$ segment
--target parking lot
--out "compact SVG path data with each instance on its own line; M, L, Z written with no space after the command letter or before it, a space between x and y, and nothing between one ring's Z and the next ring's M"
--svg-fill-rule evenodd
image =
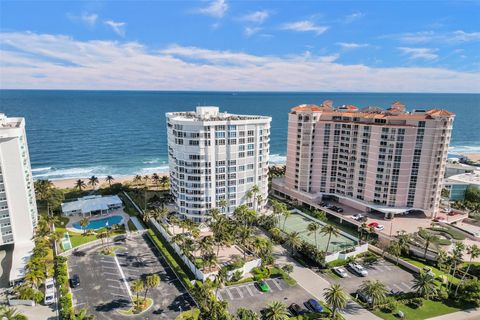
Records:
M124 277L128 283L145 275L156 273L162 278L159 287L149 290L148 296L154 300L154 305L146 312L133 318L146 319L150 317L158 319L173 319L181 312L189 309L195 304L164 259L146 237L141 235L135 235L125 241L115 243L117 250L117 256L109 256L101 254L99 248L73 254L68 259L68 263L70 276L77 274L80 278L80 286L71 290L75 309L85 308L98 319L109 319L132 318L120 315L116 310L131 307L130 297Z
M361 277L345 266L349 277L343 278L335 276L330 276L328 281L341 284L345 289L347 293L354 293L361 285L364 280L378 280L383 283L387 287L389 291L392 290L396 292L400 291L407 292L411 291L412 283L414 278L413 274L405 270L386 260L380 259L379 261L371 265L363 265L368 272L367 277Z
M304 302L313 297L299 285L290 286L281 279L267 279L266 281L270 288L270 292L261 292L254 283L249 283L226 287L219 290L217 295L220 299L228 301L229 305L228 305L230 312L234 313L237 309L242 307L250 309L258 313L268 305L271 301L278 301L282 302L288 306L292 303L296 303L304 308Z

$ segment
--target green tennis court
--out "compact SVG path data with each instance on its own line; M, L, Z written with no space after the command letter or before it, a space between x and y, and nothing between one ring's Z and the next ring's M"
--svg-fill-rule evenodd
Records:
M64 236L61 241L62 245L64 251L68 250L72 248L72 245L70 241L70 237L68 232L66 232L65 231Z
M329 236L321 233L321 229L326 223L321 222L319 230L316 233L316 242L315 239L315 233L310 233L306 227L315 220L313 220L294 212L292 212L290 216L287 218L284 231L288 233L295 232L299 232L301 237L306 241L314 245L317 241L317 246L318 250L323 251L326 249ZM341 233L337 235L332 234L328 250L329 252L333 252L342 251L353 246L357 245L357 241L354 239L346 236ZM281 227L283 227L283 222L281 219Z

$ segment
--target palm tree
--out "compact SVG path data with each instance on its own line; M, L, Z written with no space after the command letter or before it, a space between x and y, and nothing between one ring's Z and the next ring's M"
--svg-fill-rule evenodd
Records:
M258 186L254 184L250 190L251 194L251 198L252 196L254 200L254 210L257 210L258 203L257 199L258 200L256 196L259 191L260 193L260 190Z
M150 176L149 175L145 175L143 178L145 185L146 188L148 188L148 184L150 180Z
M1 305L0 308L0 317L1 319L10 320L25 320L29 319L24 315L18 312L16 308L5 306L7 305Z
M267 320L284 320L288 319L288 311L286 305L282 303L277 301L274 301L268 305L265 310L264 315L264 319Z
M200 251L201 255L203 255L208 252L212 252L213 250L214 244L213 237L211 236L205 236L199 241L198 246L198 250Z
M84 181L80 179L78 179L75 183L75 188L76 188L80 191L84 190L83 189L84 187L85 189L86 185Z
M208 271L211 271L211 268L216 265L217 259L217 255L216 255L212 252L208 252L202 257L203 259L203 261L206 268L208 268Z
M284 219L283 226L282 230L285 231L285 227L286 221L289 216L291 216L291 212L287 209L288 210L282 210L281 214L283 215Z
M325 251L325 254L329 253L328 252L329 246L331 239L332 235L337 236L339 235L339 231L338 230L335 226L328 224L326 224L321 228L320 233L324 235L328 235L328 239L327 244Z
M159 189L160 179L160 178L157 173L153 173L152 176L152 180L157 187L157 189Z
M114 180L114 178L110 175L108 175L105 180L109 185L110 188L111 186L111 185Z
M436 290L435 277L429 273L424 272L420 272L415 278L413 281L413 284L412 289L416 292L419 297L424 297L428 300L430 296L436 292Z
M293 255L296 250L301 246L302 240L301 240L299 232L293 232L287 235L286 243L291 249L291 254Z
M388 290L384 284L377 280L366 280L361 284L360 289L363 293L371 298L371 307L374 308L379 304L383 302L386 298L386 293L387 295Z
M461 242L456 242L452 254L452 260L453 270L452 277L455 277L458 266L460 264L463 262L463 253L465 249L465 245ZM453 281L450 281L449 286L449 290L453 282Z
M85 235L86 227L87 227L89 223L89 219L87 217L83 217L80 221L79 223L83 230L83 234Z
M399 232L398 231L397 236L398 242L402 253L408 253L410 246L410 244L411 236L403 230Z
M168 186L169 182L169 177L167 175L163 175L160 179L160 183L163 188L166 188Z
M136 305L140 305L139 297L139 293L144 290L144 282L139 279L135 279L131 284L131 291L134 293L136 293Z
M427 254L430 244L438 238L433 234L429 232L425 232L422 236L422 237L424 240L425 241L424 254L423 258L426 259ZM422 230L422 228L419 229Z
M133 183L137 185L141 183L142 179L143 178L139 175L136 175L133 180Z
M396 263L398 266L399 258L400 257L402 250L399 241L391 241L386 251L390 254L396 257Z
M447 253L443 250L439 249L437 253L436 265L439 270L443 270L445 267L449 258Z
M160 282L160 278L157 274L154 274L146 276L144 286L145 287L144 300L146 300L148 290L159 286Z
M236 314L236 319L241 320L260 320L260 318L258 314L253 311L249 309L244 308L240 307L242 308L237 309Z
M466 276L469 272L472 264L472 260L475 259L480 256L480 249L476 244L472 244L474 245L467 247L467 254L471 255L470 256L470 259L466 270L463 275L460 283L457 287L455 291L455 297L457 294L458 290L460 286L464 281Z
M228 280L228 270L225 268L221 268L216 275L215 278L216 289L215 294L217 296L219 288Z
M315 222L310 222L307 227L308 235L311 235L313 233L315 237L315 245L318 250L317 238L317 234L319 229L320 229L320 225L319 224Z
M221 209L222 207L222 212L225 212L225 209L228 205L228 203L226 199L223 198L219 200L218 205Z
M95 176L94 175L92 176L87 180L89 180L88 183L91 187L92 185L92 189L95 189L96 185L99 183L99 179Z
M337 311L345 308L347 304L348 300L347 294L344 291L342 287L338 284L334 284L329 287L324 289L324 294L325 300L330 308L331 308L332 312L331 318L336 320Z

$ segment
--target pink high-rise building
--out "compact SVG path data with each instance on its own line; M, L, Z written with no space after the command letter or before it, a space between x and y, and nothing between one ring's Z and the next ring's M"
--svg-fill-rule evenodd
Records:
M351 105L333 108L331 101L325 101L321 106L311 105L301 105L293 108L289 114L286 177L282 180L275 180L272 187L277 194L301 200L319 201L326 196L365 212L382 212L389 216L415 210L421 210L428 216L434 216L438 210L454 116L451 112L439 109L406 111L402 103L396 102L388 109L369 107L360 110L356 107Z

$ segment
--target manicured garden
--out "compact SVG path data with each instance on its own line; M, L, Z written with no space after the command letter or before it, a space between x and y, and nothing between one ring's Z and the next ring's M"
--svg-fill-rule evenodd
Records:
M425 300L422 306L417 308L413 308L407 304L399 303L396 309L403 312L406 320L426 319L454 312L461 310L462 308L448 305L443 301L439 301ZM398 317L392 313L383 312L379 309L374 311L374 314L382 318L387 320L391 320L398 319Z

